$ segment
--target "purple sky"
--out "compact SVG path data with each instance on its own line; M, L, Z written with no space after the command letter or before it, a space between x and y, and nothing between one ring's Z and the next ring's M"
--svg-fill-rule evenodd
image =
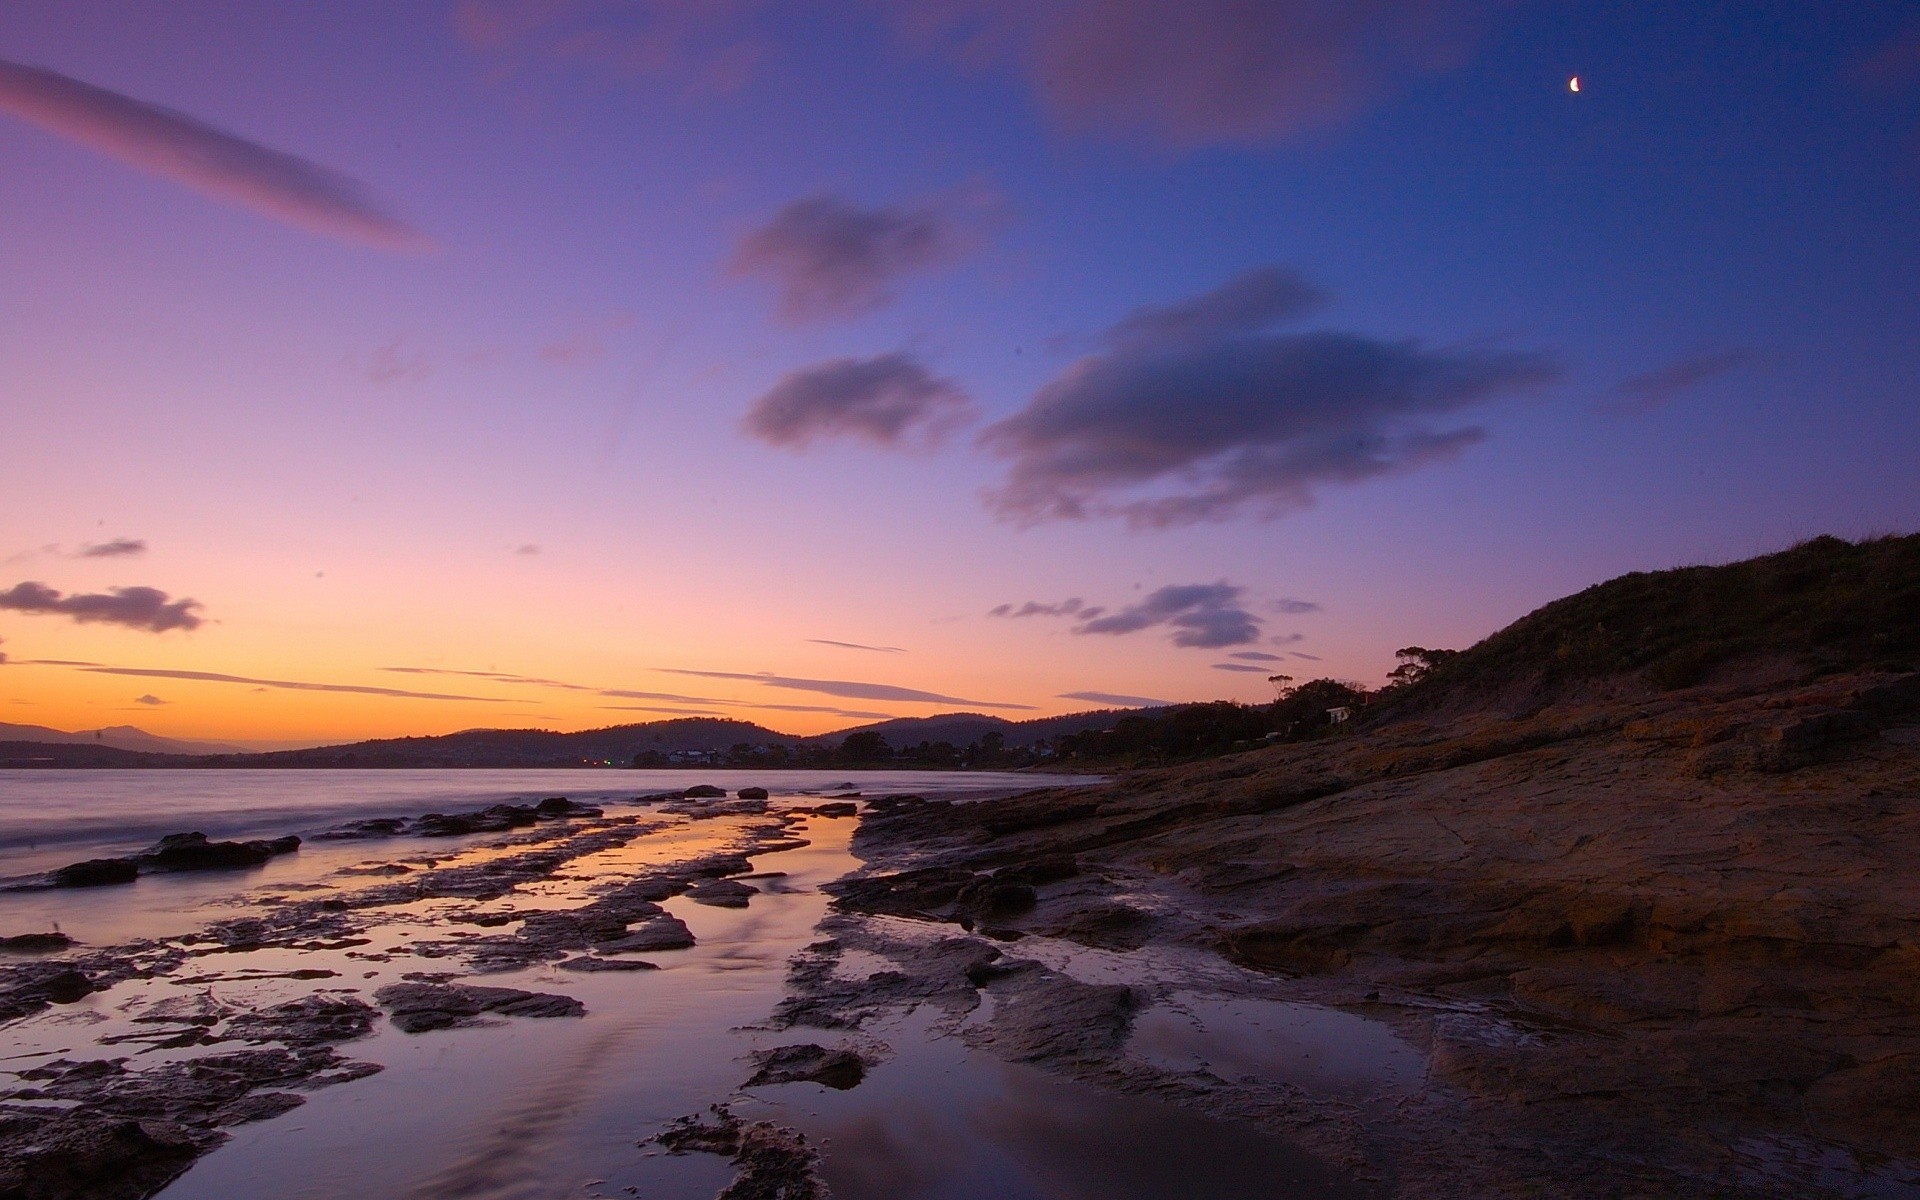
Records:
M1379 681L1400 645L1463 646L1551 598L1624 571L1741 557L1824 532L1855 536L1920 526L1920 17L1911 4L1459 2L944 0L828 4L753 0L483 0L405 5L15 0L0 10L0 656L0 721L279 742L532 723L560 729L714 712L802 732L954 708L1040 716L1098 702L1271 697L1266 673Z

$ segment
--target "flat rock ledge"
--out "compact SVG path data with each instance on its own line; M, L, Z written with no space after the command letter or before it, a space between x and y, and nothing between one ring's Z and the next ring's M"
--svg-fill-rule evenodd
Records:
M439 983L414 982L389 985L375 992L375 999L386 1012L391 1023L405 1033L414 1033L487 1024L487 1014L541 1018L584 1016L586 1008L579 1000L561 994L528 992L520 989Z

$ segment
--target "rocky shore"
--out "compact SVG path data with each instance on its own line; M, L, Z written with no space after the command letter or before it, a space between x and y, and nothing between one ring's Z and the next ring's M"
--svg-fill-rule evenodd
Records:
M1393 1196L1920 1196L1920 876L1920 676L1870 672L1805 679L1764 672L1741 682L1603 698L1572 696L1518 713L1487 705L1405 716L1349 736L1135 775L1113 784L962 805L906 800L873 804L854 842L868 869L840 885L828 938L796 962L784 1022L845 1030L902 1005L992 1006L960 1033L1001 1055L1116 1088L1149 1092L1279 1128ZM1244 968L1243 993L1330 1006L1388 1025L1425 1057L1418 1086L1353 1097L1321 1096L1280 1081L1156 1069L1124 1053L1134 1015L1167 995L1144 963L1173 952ZM1120 982L1091 984L1024 954L1023 945L1076 944L1122 964ZM888 955L902 968L848 981L831 964L849 948Z

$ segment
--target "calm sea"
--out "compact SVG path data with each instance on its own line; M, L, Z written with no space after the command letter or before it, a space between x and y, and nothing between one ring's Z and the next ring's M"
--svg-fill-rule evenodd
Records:
M167 833L199 831L217 839L307 834L350 820L466 809L559 796L585 802L614 801L705 783L729 789L758 785L776 793L858 791L869 797L899 793L958 799L1003 795L1032 788L1093 782L1089 777L988 772L862 771L843 772L714 770L570 769L526 770L0 770L0 878L44 871L76 860L139 850Z

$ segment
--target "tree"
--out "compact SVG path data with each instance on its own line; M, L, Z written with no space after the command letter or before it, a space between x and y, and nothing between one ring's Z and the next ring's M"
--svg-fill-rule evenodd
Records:
M1294 677L1284 674L1268 675L1268 681L1275 689L1275 696L1276 702L1285 699L1291 689L1289 685L1293 683Z
M848 735L841 744L840 750L842 758L851 763L869 763L889 760L892 756L892 751L884 736L876 732L864 731Z
M1389 686L1398 687L1410 686L1424 678L1442 663L1457 655L1459 651L1411 646L1395 652L1400 664L1388 674Z

